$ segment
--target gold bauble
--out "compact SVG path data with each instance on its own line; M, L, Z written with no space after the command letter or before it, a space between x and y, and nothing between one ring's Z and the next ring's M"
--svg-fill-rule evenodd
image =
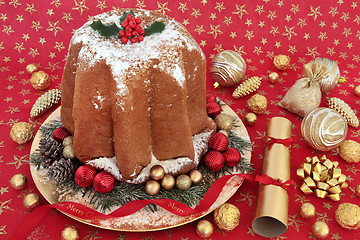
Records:
M165 173L165 172L163 167L159 165L157 165L153 166L150 170L150 175L152 179L156 180L160 180L164 177Z
M192 183L191 179L188 175L182 174L183 175L179 175L176 180L176 185L178 189L182 190L186 190L190 188Z
M218 129L227 131L227 132L231 130L233 126L233 121L232 117L228 114L224 113L219 113L215 118L215 122L217 126Z
M49 87L50 85L50 79L48 74L43 71L38 71L33 73L30 79L30 82L33 87L38 90L43 90Z
M210 64L209 68L211 76L215 82L217 82L220 86L227 87L235 85L241 81L245 74L246 68L246 64L244 60L239 53L231 50L226 50L217 54L213 59Z
M27 179L25 175L21 174L16 174L11 178L10 182L10 186L15 189L17 190L21 190L21 189L25 188L25 187L27 183Z
M151 180L147 182L145 186L145 190L147 193L147 194L151 195L155 195L159 193L160 189L160 185L157 181L153 180Z
M24 208L28 211L32 211L40 205L40 199L39 195L38 195L34 193L29 193L31 194L26 195L23 200L23 204Z
M203 177L202 173L200 171L196 170L192 170L189 174L189 176L193 184L198 184L202 181Z
M63 145L64 146L73 145L73 136L69 136L65 138L62 143Z
M335 213L335 218L338 224L343 228L349 230L354 230L359 228L360 226L360 208L358 205L350 203L340 203Z
M317 150L322 151L328 151L333 149L339 146L344 140L347 134L348 129L348 125L342 116L337 112L329 108L317 108L312 111L306 115L302 121L301 126L301 131L304 141L311 147Z
M355 95L360 97L360 86L359 84L356 88L355 86L354 93Z
M217 131L223 134L228 138L229 138L229 134L228 131L222 130Z
M38 66L37 65L32 63L33 64L28 64L26 67L26 72L30 74L32 74L38 70Z
M349 163L358 163L360 160L360 143L357 142L352 140L346 140L340 144L339 150L339 154L342 159Z
M318 221L314 223L312 227L312 231L313 235L317 238L322 239L326 238L330 233L329 227L328 226L325 222L321 221Z
M316 213L315 206L313 204L309 203L303 203L300 208L300 215L305 219L309 219L314 217Z
M161 185L165 190L169 190L172 189L175 185L175 179L172 175L168 174L164 176L161 181Z
M279 76L278 73L274 72L272 72L267 76L269 76L269 80L271 83L275 83L279 80Z
M207 220L201 220L197 225L196 233L202 238L209 238L213 233L213 227L212 223Z
M256 114L252 113L247 113L244 118L246 124L250 126L255 124L257 120L257 118Z
M223 230L227 231L231 231L236 228L239 224L240 217L240 213L239 209L235 206L229 203L225 203L219 207L214 211L214 220L218 227Z
M358 184L355 189L355 192L356 196L360 198L360 184Z
M261 114L264 113L267 107L267 100L264 96L259 94L255 94L247 101L247 105L250 110L251 111L257 114Z
M78 240L79 238L79 233L78 229L74 226L70 226L66 227L62 230L61 235L61 240Z
M19 144L23 144L31 140L33 136L33 127L30 123L22 122L17 122L19 123L15 123L11 129L10 134L10 138L11 136L12 140Z
M275 67L279 70L287 70L285 69L289 68L290 64L290 57L286 55L280 55L282 54L275 56L274 60L273 62Z
M74 149L73 145L66 145L63 149L63 156L68 159L74 159L75 157Z

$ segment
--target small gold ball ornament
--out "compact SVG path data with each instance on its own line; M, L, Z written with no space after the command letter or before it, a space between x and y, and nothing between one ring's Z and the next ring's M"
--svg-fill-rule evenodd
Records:
M31 140L33 136L33 127L30 123L22 122L17 122L19 123L15 123L11 129L10 134L10 138L11 136L12 140L19 144L23 144Z
M360 198L360 184L358 184L355 189L355 192L356 196Z
M179 175L176 180L176 185L178 189L182 190L186 190L190 188L192 183L191 179L188 175L182 174L183 175Z
M43 90L49 87L50 85L50 79L48 74L43 71L38 71L33 73L30 79L30 82L33 87L38 90Z
M233 120L231 116L225 113L219 113L215 118L215 122L218 128L218 129L222 130L229 131L232 129L233 125Z
M32 63L30 65L29 63L26 67L26 71L28 74L32 74L38 70L38 66L36 64Z
M198 170L192 170L189 174L189 176L193 184L198 184L202 181L203 177L202 173Z
M309 219L314 217L316 213L315 206L313 204L309 203L303 203L300 208L300 215L305 219Z
M278 73L274 72L272 72L267 76L269 76L269 80L271 83L275 83L279 80L279 76Z
M17 190L21 190L21 189L25 188L25 187L27 183L27 179L25 175L21 174L16 174L11 178L10 182L10 186L15 189Z
M172 175L168 174L164 176L161 181L161 185L165 190L169 190L172 189L175 185L175 179Z
M360 162L360 143L357 142L352 140L344 140L340 145L339 150L339 154L342 159L349 163L356 163Z
M63 152L63 156L68 159L74 159L75 157L74 149L73 145L66 145L65 147L64 145Z
M214 220L217 226L221 229L227 231L231 231L236 228L239 224L240 216L241 215L239 209L235 206L234 205L229 203L225 203L219 207L214 211Z
M202 238L209 238L213 233L213 227L212 223L207 220L201 220L197 225L196 233Z
M64 146L73 145L73 136L69 136L65 138L62 143L63 145Z
M151 180L147 182L145 186L145 190L147 193L147 194L151 195L155 195L159 193L160 189L160 183L154 180Z
M267 100L264 96L259 94L255 94L247 101L247 105L250 110L251 111L257 114L263 114L265 111L267 107Z
M160 180L164 177L165 173L165 171L163 167L159 165L157 165L153 166L150 170L150 175L152 179L156 180Z
M61 235L61 240L78 240L79 238L79 233L78 229L74 226L70 226L66 227L62 230Z
M274 60L273 62L275 67L279 70L287 70L285 69L289 68L290 64L290 58L289 56L280 54L280 55L275 56Z
M23 200L23 204L24 208L28 211L32 211L40 205L40 199L39 195L38 195L34 193L29 193L31 194L26 195Z
M255 113L248 113L246 114L244 119L246 124L250 126L254 125L256 123L257 119L257 117Z
M350 203L340 203L335 213L335 219L338 224L343 228L349 230L355 230L359 228L360 228L360 208L358 205Z
M360 97L360 86L359 84L356 88L355 86L354 93L355 95Z
M328 237L328 236L330 232L328 225L325 222L321 221L316 221L312 227L312 232L315 237L320 239L324 239L324 238Z

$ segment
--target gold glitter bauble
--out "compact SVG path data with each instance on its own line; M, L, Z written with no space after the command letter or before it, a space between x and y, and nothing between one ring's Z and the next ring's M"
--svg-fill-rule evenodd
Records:
M179 176L178 176L176 180L176 185L178 189L182 190L186 190L190 188L192 183L191 178L187 175L183 174Z
M198 184L202 181L203 177L202 173L200 171L196 170L192 170L189 174L189 176L193 184Z
M337 112L329 108L317 108L312 111L306 115L302 121L301 126L301 132L305 142L311 147L317 150L322 151L328 151L333 149L339 146L345 139L348 130L348 126L346 122L342 116Z
M43 71L38 71L33 73L30 79L30 82L33 87L38 90L43 90L49 87L50 85L50 79L48 74Z
M21 174L16 174L11 178L10 182L10 186L15 189L17 190L21 190L21 189L25 188L25 187L27 183L27 179L25 175Z
M248 113L246 114L244 119L246 124L250 126L255 124L257 120L257 118L256 114L252 113Z
M160 180L164 177L165 173L165 172L163 167L159 165L157 165L153 166L150 170L150 175L152 179L156 180Z
M64 146L73 145L73 136L69 136L65 138L62 143L63 145Z
M226 50L217 54L213 59L210 64L209 68L212 79L216 82L221 86L226 87L233 86L241 81L245 74L246 68L246 64L244 60L241 55L234 51L230 50Z
M26 195L23 200L23 204L24 208L28 211L32 211L40 205L40 199L39 195L38 195L34 193L29 193L31 194Z
M247 105L250 110L251 111L257 114L261 114L264 113L267 107L267 101L266 97L263 96L258 94L254 94L247 102Z
M257 76L253 76L253 77L247 79L243 82L237 87L236 88L233 93L232 96L235 98L243 97L249 95L249 94L254 92L260 87L262 78L261 78Z
M360 184L358 184L355 189L355 192L356 196L360 198Z
M175 179L173 175L167 174L161 179L161 185L165 190L169 190L173 188L174 186L175 188Z
M225 203L219 207L214 211L214 220L218 227L223 230L227 231L231 231L236 228L239 224L240 217L240 213L239 209L235 206L229 203Z
M275 83L279 80L279 76L278 73L274 72L271 72L269 75L269 80L271 83Z
M229 135L228 131L222 130L217 131L223 134L224 134L228 139Z
M32 74L38 70L38 66L37 65L32 63L33 64L28 64L26 67L26 72L30 74Z
M360 208L358 205L350 203L342 203L340 204L339 204L338 208L335 213L335 218L337 222L341 227L346 229L349 230L354 230L359 228L360 226Z
M145 186L145 190L147 193L147 194L151 195L155 195L159 193L160 189L160 185L157 181L153 180L151 180L147 182Z
M290 57L286 55L280 55L282 54L275 56L274 60L273 62L275 67L279 70L286 70L290 65Z
M313 235L317 238L322 239L326 238L330 233L330 230L328 226L325 222L321 221L316 221L312 227L312 231Z
M357 142L352 140L346 140L340 144L339 150L339 154L342 159L349 163L358 163L360 160L360 143Z
M19 123L15 123L11 129L10 134L10 138L11 136L12 140L19 144L23 144L31 140L33 136L33 127L30 123L22 122L17 122Z
M215 122L217 126L217 128L221 130L230 131L232 129L233 125L233 120L231 116L225 113L219 113L215 118Z
M355 95L360 97L360 86L359 84L356 88L355 86L354 93Z
M305 219L309 219L314 217L316 213L316 211L314 205L310 203L303 203L300 208L300 215Z
M196 233L202 238L209 238L213 233L213 227L212 223L207 220L201 220L197 225Z
M64 145L63 152L63 156L68 159L74 159L75 157L74 149L73 145L66 145L65 147Z
M78 240L79 238L79 233L78 229L74 226L70 226L66 227L62 230L61 235L61 240Z

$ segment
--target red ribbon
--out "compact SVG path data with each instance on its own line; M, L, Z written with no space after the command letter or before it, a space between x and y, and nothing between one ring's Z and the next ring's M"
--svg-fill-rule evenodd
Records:
M267 141L265 145L265 147L266 147L275 143L282 144L286 146L286 147L290 147L292 145L293 141L293 139L291 138L279 139L271 137L268 137L270 140Z
M288 191L288 190L290 186L294 186L294 182L293 180L289 180L285 181L278 179L279 180L275 180L271 177L265 174L261 174L263 175L257 175L255 179L255 181L256 181L265 185L272 185L279 186Z

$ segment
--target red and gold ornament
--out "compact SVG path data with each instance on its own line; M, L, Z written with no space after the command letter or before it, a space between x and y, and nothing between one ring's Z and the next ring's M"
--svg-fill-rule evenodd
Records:
M208 169L212 171L219 171L224 165L224 158L222 154L220 152L216 151L211 151L207 153L204 158L205 163Z
M206 104L206 107L207 115L212 118L215 119L216 116L220 114L222 110L220 105L216 102L210 102Z
M207 92L206 95L206 102L207 104L211 102L216 102L216 97L213 93Z
M236 166L240 161L241 159L241 155L239 151L235 148L232 147L228 148L227 148L223 154L224 158L225 164L230 167Z
M115 178L111 173L104 171L102 171L96 175L94 179L93 186L96 191L100 193L105 193L109 192L114 188L115 184Z
M222 133L218 132L214 134L213 134L210 139L209 141L209 145L211 149L217 151L221 152L226 150L228 146L229 141L228 138Z
M71 136L71 135L68 130L64 127L60 127L56 129L55 130L52 135L52 137L55 141L60 142L61 142L66 138L70 136Z
M96 171L92 166L88 165L83 165L76 170L74 178L75 182L81 187L88 187L92 185L94 181L94 179L96 175Z

